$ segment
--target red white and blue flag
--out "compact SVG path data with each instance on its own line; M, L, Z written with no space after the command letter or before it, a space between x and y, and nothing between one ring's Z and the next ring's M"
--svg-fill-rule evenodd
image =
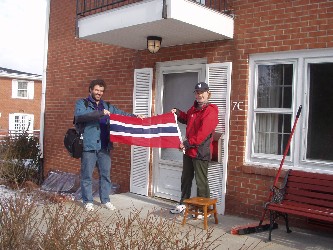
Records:
M170 112L165 114L155 116L141 119L142 118L131 117L113 114L110 115L110 140L113 142L118 142L127 144L147 147L170 148L176 148L178 149L181 142L181 136L179 128L176 121L176 115Z

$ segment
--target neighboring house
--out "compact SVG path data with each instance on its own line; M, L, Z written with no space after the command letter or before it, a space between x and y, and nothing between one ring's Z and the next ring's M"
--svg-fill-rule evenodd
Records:
M123 110L149 116L169 112L174 106L186 110L193 102L193 85L199 81L207 81L212 91L212 102L219 106L219 124L216 132L223 135L218 139L219 153L216 161L211 163L209 174L212 197L218 198L218 213L235 214L255 218L260 217L284 151L298 107L302 104L303 108L283 169L291 168L306 171L333 174L333 129L332 95L333 91L333 2L328 0L307 1L237 0L194 1L179 0L110 1L102 7L103 1L81 0L60 1L52 0L50 6L47 76L46 87L44 165L46 173L53 168L79 174L80 162L69 157L63 146L63 134L72 124L75 100L88 95L88 84L92 79L102 78L108 83L104 98ZM112 181L120 184L122 192L131 192L178 201L180 196L180 179L182 167L182 156L180 151L165 149L153 149L116 144L112 156ZM161 48L154 54L147 50L147 39L150 35L162 38Z
M42 80L42 76L40 75L22 72L0 67L0 94L1 98L0 113L0 135L5 136L11 133L18 133L25 131L39 135L40 125L41 101Z

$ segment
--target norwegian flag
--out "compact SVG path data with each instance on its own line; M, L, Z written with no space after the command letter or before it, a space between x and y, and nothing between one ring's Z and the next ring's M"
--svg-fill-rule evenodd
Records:
M176 148L178 149L181 142L181 136L179 128L176 121L176 115L170 112L168 113L151 117L142 119L141 118L131 117L113 114L110 115L110 140L113 142L118 142L127 144L147 147L170 148Z

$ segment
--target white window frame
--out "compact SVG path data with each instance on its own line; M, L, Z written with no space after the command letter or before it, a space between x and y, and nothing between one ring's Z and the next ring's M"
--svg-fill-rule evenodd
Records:
M34 81L23 80L13 79L12 82L12 98L19 99L34 99ZM27 95L22 97L18 95L19 89L18 87L19 83L20 82L27 82Z
M28 130L27 131L28 133L32 133L34 128L34 116L33 114L19 113L13 113L9 114L9 131L12 133L22 133L24 129L25 130L26 130L29 123L30 120L30 125ZM18 117L19 117L19 121L23 121L24 119L24 128L22 131L22 128L18 129L14 128L16 127L16 123L15 118ZM20 127L22 126L20 125L19 125Z
M306 159L308 108L308 96L310 84L309 73L309 63L318 63L333 62L333 49L317 49L313 50L307 50L275 53L259 54L250 55L249 62L249 70L250 74L249 81L249 102L247 131L246 154L245 164L269 167L279 167L282 157L281 155L258 154L254 154L255 116L256 111L260 111L260 109L256 109L257 75L257 71L258 65L267 64L274 64L293 63L294 67L293 78L292 105L290 110L280 109L280 111L293 114L291 120L293 125L297 111L299 106L302 105L302 110L301 115L298 121L297 126L290 145L290 156L287 156L284 163L285 168L297 169L307 171L313 171L321 173L326 173L333 174L333 162ZM270 109L265 110L269 112Z

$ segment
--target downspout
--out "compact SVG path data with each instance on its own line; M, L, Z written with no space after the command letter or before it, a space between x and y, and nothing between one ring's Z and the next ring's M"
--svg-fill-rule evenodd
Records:
M43 180L44 176L44 170L43 161L44 153L44 129L45 107L45 96L46 90L47 68L48 46L49 21L50 17L50 1L52 0L46 0L46 12L45 25L44 46L44 52L43 67L42 88L41 104L40 125L40 140L39 138L41 156L40 157L39 175L39 179L40 185Z
M163 0L162 14L162 18L165 19L169 18L167 16L167 7L166 0Z

